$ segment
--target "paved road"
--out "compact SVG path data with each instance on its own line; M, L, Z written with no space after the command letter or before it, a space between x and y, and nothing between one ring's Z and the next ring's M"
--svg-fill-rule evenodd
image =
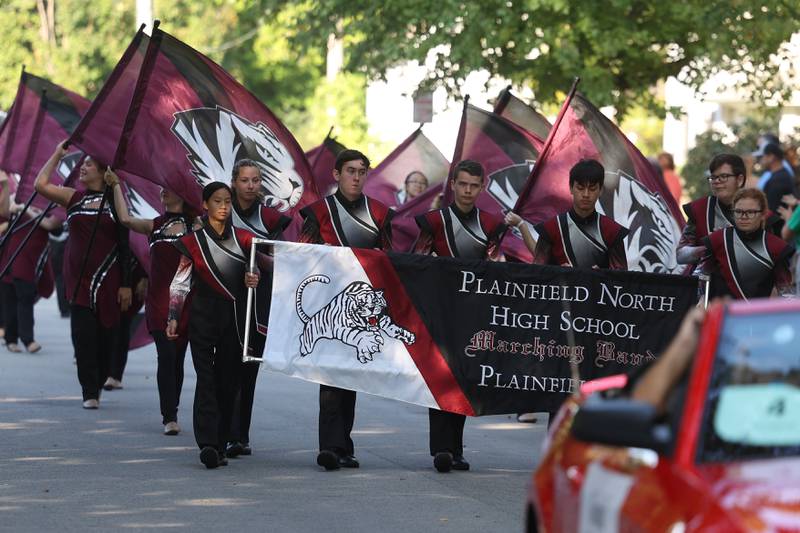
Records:
M123 390L104 394L99 411L82 410L67 321L60 319L51 299L37 305L37 338L45 347L39 354L13 354L0 347L0 464L0 531L154 530L231 531L419 532L522 531L525 489L539 453L544 432L542 426L520 424L506 416L468 420L465 441L473 472L436 474L427 451L427 411L419 407L360 394L354 436L361 469L326 473L316 466L317 385L262 371L256 397L252 457L232 460L229 467L208 471L199 463L191 429L191 403L195 378L189 356L186 362L186 381L179 421L185 432L175 437L162 436L155 379L155 349L151 346L131 353Z

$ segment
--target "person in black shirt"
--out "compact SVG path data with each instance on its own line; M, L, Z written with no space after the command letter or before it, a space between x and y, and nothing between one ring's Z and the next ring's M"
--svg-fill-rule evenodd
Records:
M762 150L763 154L760 158L760 163L767 171L771 172L771 176L768 181L764 184L763 191L767 197L768 208L775 213L782 202L782 197L787 194L796 194L793 177L785 167L783 161L784 157L783 152L779 145L772 143L768 143Z

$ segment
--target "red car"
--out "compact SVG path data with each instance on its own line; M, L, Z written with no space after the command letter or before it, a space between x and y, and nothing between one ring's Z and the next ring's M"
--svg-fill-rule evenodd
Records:
M653 406L603 392L571 398L562 406L551 429L542 459L534 474L528 500L527 531L566 532L689 532L800 531L800 300L768 300L714 304L709 309L701 329L699 345L686 377L671 391L666 415L657 415Z

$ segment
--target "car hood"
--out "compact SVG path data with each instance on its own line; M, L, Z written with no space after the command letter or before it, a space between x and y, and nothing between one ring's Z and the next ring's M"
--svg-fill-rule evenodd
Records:
M800 458L773 459L720 464L701 465L697 467L698 474L708 482L715 501L748 531L797 531L800 526Z

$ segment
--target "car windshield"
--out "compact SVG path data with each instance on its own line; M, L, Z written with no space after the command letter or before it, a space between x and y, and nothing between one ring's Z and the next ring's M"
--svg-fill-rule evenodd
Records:
M700 460L709 462L800 455L800 313L779 313L742 315L728 315L723 325L710 384L703 429L703 440L700 450Z

